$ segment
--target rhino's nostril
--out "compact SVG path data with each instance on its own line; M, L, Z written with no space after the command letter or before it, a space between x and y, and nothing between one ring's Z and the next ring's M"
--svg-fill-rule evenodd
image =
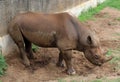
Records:
M96 58L94 59L99 59L99 56L97 55L93 56Z

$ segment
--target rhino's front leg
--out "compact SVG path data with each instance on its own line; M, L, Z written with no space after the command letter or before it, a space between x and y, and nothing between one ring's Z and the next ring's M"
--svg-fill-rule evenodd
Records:
M66 70L69 75L72 75L76 73L73 67L72 66L72 60L71 62L72 58L72 50L67 50L62 52L65 54L63 54L63 58L65 61L67 68L67 70Z
M63 54L60 50L58 61L56 65L59 67L65 67L62 61L63 61Z

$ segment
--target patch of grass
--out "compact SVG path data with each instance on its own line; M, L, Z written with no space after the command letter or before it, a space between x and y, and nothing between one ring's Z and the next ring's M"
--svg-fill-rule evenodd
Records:
M106 56L111 56L113 52L111 49L109 49L106 54Z
M114 56L112 60L110 60L110 63L114 65L115 67L114 66L115 70L119 70L120 68L120 57L119 52L120 54L120 48L118 48L114 50L110 49L108 51L106 55L107 56L111 56L112 54L112 57L114 53Z
M120 82L120 78L116 78L118 79L114 79L113 81L112 80L108 82L111 82Z
M91 8L86 12L82 12L80 16L77 18L81 21L85 21L94 17L92 16L96 14L105 7L102 6L102 5L103 4L99 5L95 8Z
M78 81L78 78L77 80L73 79L75 80L70 80L69 82L86 82L87 81L80 80ZM59 81L57 82L68 82L67 80L66 80L62 78L57 80Z
M95 79L97 80L90 81L93 82L104 82L100 79Z
M72 82L79 82L75 80L71 80L73 81L69 81Z
M39 47L33 44L32 43L32 48L33 52L36 52L37 51Z
M120 17L119 17L117 18L115 19L119 21L120 21Z
M116 63L119 62L120 62L120 57L116 56L109 62L114 63L118 64Z
M115 66L114 68L116 71L120 69L120 56L114 56L114 58L109 62Z
M2 54L1 53L0 51L0 75L1 77L4 73L5 75L5 71L7 68L7 64Z
M112 54L119 54L120 53L119 48L115 50L110 49L107 51L106 56L112 56ZM119 61L120 61L120 56L119 55L115 55L117 56L113 56L115 57L109 62L114 63L115 63Z
M107 0L107 2L106 6L112 7L117 9L120 10L120 0Z
M115 33L114 35L120 36L120 33Z
M75 79L77 80L71 80L68 82L116 82L120 82L120 78L115 78L111 79L111 78L104 77L100 79L89 80L91 81L86 80L82 80L82 77L81 80ZM58 79L58 82L67 82L69 81L68 80L62 79Z
M89 82L120 82L120 78L111 79L105 78L107 79L96 79L92 81Z
M112 7L120 10L120 3L119 5L120 1L120 0L107 0L101 4L100 3L97 7L89 9L87 12L82 12L80 16L79 15L78 19L83 22L94 17L92 16L98 13L103 9L106 7Z
M59 79L58 82L67 82L67 81L63 79Z

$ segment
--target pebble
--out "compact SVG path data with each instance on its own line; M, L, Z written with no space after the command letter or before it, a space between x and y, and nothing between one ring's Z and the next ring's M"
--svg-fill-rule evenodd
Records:
M103 77L102 75L97 75L96 78L99 79Z
M120 76L120 71L118 71L117 74L118 75Z

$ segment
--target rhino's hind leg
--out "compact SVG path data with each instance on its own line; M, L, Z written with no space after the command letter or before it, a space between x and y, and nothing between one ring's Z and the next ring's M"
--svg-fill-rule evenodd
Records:
M25 45L25 51L29 54L27 54L30 59L34 59L34 55L33 54L31 42L29 41L25 38L24 37Z
M23 40L18 40L20 41L15 41L20 51L21 58L23 59L23 64L27 65L25 66L30 66L30 62L27 56L27 54L24 49L24 44Z
M16 41L16 45L17 44L20 51L21 56L23 60L23 65L24 63L27 67L30 66L30 62L27 56L27 54L24 49L26 48L24 48L24 44L23 40L19 41Z
M62 61L63 61L63 55L61 51L60 51L58 60L56 65L59 67L65 67Z
M29 67L30 66L30 62L24 49L22 47L20 48L19 49L21 53L21 56L23 60L23 64L25 64L25 66Z
M25 51L24 44L24 40L22 35L17 24L14 25L14 26L8 29L8 31L14 41L17 45L20 51L20 54L23 60L23 62L26 66L30 66L30 62L27 56L27 53Z
M65 61L67 68L67 70L66 70L69 75L72 75L76 73L73 67L72 66L72 50L67 50L63 51L64 55L63 53L63 58Z

